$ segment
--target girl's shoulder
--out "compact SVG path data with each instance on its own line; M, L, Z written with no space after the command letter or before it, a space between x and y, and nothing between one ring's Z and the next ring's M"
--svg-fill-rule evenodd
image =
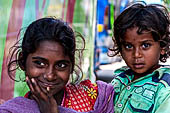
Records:
M62 106L69 108L71 108L77 111L83 112L87 112L88 111L93 110L94 105L96 101L98 94L98 88L96 83L93 83L89 80L85 80L83 81L78 84L68 84L65 88L65 95L63 101Z
M170 69L170 65L160 65L160 68Z
M158 76L159 82L161 82L165 87L169 87L170 85L170 66L168 65L162 65L160 68L155 71L156 72L160 75Z
M114 74L118 74L123 73L130 69L130 68L126 66L122 66L124 67L119 68L114 71Z
M6 111L14 113L20 113L33 112L33 111L37 113L40 113L39 110L38 106L34 100L32 100L22 97L18 97L11 99L7 101L1 105L0 106L0 111Z
M67 85L66 86L66 91L67 89L71 89L76 90L74 89L79 90L86 90L84 91L91 89L92 88L96 90L97 90L97 84L96 83L92 83L89 79L85 79L87 80L84 80L77 84L73 84L71 83Z

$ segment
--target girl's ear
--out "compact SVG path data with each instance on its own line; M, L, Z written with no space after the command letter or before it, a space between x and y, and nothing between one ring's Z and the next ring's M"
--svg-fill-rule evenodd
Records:
M160 54L163 55L166 53L165 50L165 48L161 48L161 50Z
M24 71L25 71L24 60L22 52L20 52L19 55L19 59L18 63L20 68Z

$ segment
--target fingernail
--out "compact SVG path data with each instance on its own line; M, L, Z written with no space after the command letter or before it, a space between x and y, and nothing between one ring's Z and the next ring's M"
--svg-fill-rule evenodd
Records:
M47 91L49 92L50 91L50 87L47 87Z
M35 82L34 78L31 78L31 80L34 84Z
M28 77L26 75L26 81L28 81Z

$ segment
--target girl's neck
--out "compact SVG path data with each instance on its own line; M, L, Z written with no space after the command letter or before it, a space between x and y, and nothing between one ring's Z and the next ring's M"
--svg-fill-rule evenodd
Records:
M58 93L55 95L54 94L54 98L55 98L58 105L61 105L64 97L64 89L62 90Z
M54 96L55 99L57 103L57 105L61 105L64 97L64 89L62 90L58 93L55 95ZM30 99L34 100L32 93L30 92L29 96L27 97Z
M144 73L139 73L141 74L137 73L134 72L134 76L133 81L140 78L152 73L152 72L160 67L160 65L156 65L158 66L155 66L151 69L148 71Z

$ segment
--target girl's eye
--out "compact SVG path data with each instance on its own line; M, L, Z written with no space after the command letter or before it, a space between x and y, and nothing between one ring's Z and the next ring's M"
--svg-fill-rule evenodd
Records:
M69 68L69 64L68 64L64 62L58 62L56 65L56 69L58 70L62 70L67 69L68 66Z
M40 61L33 61L37 66L41 67L45 66L45 63L44 63Z
M143 43L142 46L142 48L147 49L152 45L148 43Z
M124 45L125 49L132 49L134 47L130 44L126 44Z
M67 65L63 63L59 63L57 66L61 68L65 68Z

